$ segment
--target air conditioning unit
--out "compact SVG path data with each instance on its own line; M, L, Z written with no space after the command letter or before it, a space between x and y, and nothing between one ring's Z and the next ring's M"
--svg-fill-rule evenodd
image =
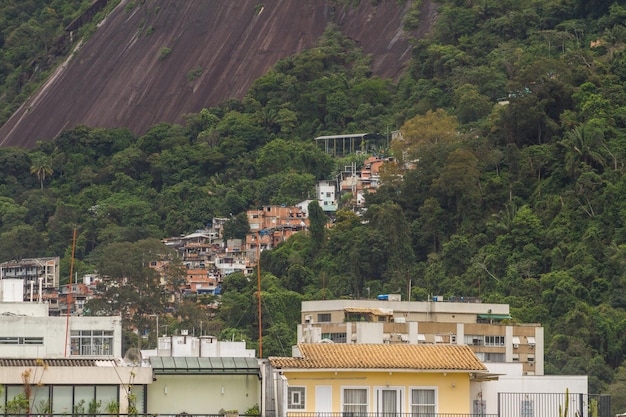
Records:
M519 344L515 343L517 344L513 344L513 348L515 349L519 348Z
M312 315L306 315L305 318L305 323L313 323Z

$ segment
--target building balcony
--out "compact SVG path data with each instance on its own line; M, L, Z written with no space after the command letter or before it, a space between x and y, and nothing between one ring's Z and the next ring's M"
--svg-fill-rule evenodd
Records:
M287 411L287 417L498 417L498 414L485 414L487 413L475 414L447 413L409 413L387 412L301 412Z

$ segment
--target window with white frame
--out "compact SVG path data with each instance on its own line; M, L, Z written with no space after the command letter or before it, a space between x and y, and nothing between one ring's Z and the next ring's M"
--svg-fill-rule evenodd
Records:
M503 336L485 336L485 341L484 345L487 346L504 346L505 344L505 337Z
M113 331L105 330L73 330L70 337L71 341L71 355L84 355L109 356L113 354Z
M288 387L288 409L302 410L305 409L305 387Z
M411 389L410 402L411 412L413 416L435 415L436 411L436 394L435 389L427 388L417 388Z
M343 404L342 409L344 413L351 413L355 416L366 413L368 405L368 393L367 389L363 388L344 388L343 393Z

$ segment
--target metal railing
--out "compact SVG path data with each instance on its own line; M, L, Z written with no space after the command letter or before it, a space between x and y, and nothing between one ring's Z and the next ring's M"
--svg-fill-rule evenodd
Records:
M452 413L408 413L386 412L293 412L287 412L287 417L498 417L497 414L474 414Z

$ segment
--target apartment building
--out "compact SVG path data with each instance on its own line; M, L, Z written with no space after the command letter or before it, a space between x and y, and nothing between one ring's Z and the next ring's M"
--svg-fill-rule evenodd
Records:
M308 217L302 208L294 206L281 206L273 205L271 206L264 206L260 209L247 211L247 215L251 233L246 236L245 249L247 257L252 263L256 262L256 253L265 249L271 249L287 239L292 235L300 231L308 229L309 223Z
M336 343L439 344L468 345L480 360L486 363L522 363L524 375L543 375L544 369L543 327L536 323L517 323L510 314L509 305L483 303L476 299L459 298L454 301L433 301L417 302L395 301L390 300L340 300L306 301L302 302L302 320L298 328L298 343L316 343L326 339Z
M338 206L337 199L337 185L335 181L319 181L315 187L316 197L318 201L321 208L326 212L333 212L337 211Z
M59 288L59 271L60 257L47 257L45 258L27 258L17 261L8 261L0 264L0 280L9 279L18 279L22 280L24 288L23 294L28 297L32 297L31 301L41 298L47 289Z

